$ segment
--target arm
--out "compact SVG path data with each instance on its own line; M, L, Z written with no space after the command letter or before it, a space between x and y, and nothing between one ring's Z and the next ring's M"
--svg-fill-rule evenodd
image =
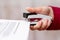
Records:
M52 9L54 14L54 19L52 23L48 29L46 30L60 30L60 8L51 6Z

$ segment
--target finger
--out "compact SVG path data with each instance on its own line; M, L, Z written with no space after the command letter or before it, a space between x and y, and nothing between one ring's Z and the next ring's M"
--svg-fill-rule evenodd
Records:
M47 24L44 28L45 31L50 25L52 23L50 19L47 19Z
M39 31L41 31L41 29L43 22L41 20L41 26L40 24L39 28L36 29Z
M52 22L51 20L48 20L48 25L49 27Z
M31 31L32 30L36 30L34 28L34 26L30 26Z
M42 19L42 23L43 23L41 27L41 30L45 30L46 26L47 28L48 20L46 19Z
M28 10L26 11L33 13L35 12L35 9L30 7L29 7L25 9Z
M42 24L41 19L34 27L35 30L40 30L40 28Z
M49 18L47 26L45 29L47 29L49 27L52 22Z

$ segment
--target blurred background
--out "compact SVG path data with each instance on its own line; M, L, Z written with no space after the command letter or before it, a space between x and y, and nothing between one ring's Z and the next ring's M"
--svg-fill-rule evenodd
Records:
M58 2L60 1L56 2L56 0L0 0L0 19L22 19L23 17L22 16L23 12L26 12L25 8L30 7L36 7L45 6L49 6L50 4L55 5L59 5L56 3L60 3Z
M60 3L59 5L60 0L0 0L0 19L10 19L14 20L12 19L18 20L23 19L23 12L27 12L25 9L25 8L30 7L34 7L47 6L56 6L60 7ZM28 40L60 40L60 31L59 30L51 31L53 30L47 31L32 31L30 30L29 36Z
M23 17L22 16L23 12L26 12L25 8L30 7L35 7L46 6L55 5L59 6L59 4L58 4L60 1L60 0L56 1L58 0L0 0L0 19L22 19Z

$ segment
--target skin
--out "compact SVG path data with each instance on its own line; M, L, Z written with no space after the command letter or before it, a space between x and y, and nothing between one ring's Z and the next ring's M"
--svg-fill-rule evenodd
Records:
M43 7L38 7L34 8L30 7L26 8L27 11L33 13L35 12L36 13L47 15L52 17L52 21L54 18L54 16L53 11L51 7L47 7L45 6ZM52 22L50 19L43 19L39 21L38 22L36 25L30 27L31 30L45 30L49 27Z

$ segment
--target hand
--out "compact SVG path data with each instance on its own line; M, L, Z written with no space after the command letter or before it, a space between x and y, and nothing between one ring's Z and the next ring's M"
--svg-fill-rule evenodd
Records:
M34 8L28 7L30 8L26 8L26 10L32 13L37 13L47 15L52 17L52 21L54 18L53 11L51 7L40 7ZM50 19L44 19L40 20L36 25L30 27L31 30L45 30L49 27L52 22Z

